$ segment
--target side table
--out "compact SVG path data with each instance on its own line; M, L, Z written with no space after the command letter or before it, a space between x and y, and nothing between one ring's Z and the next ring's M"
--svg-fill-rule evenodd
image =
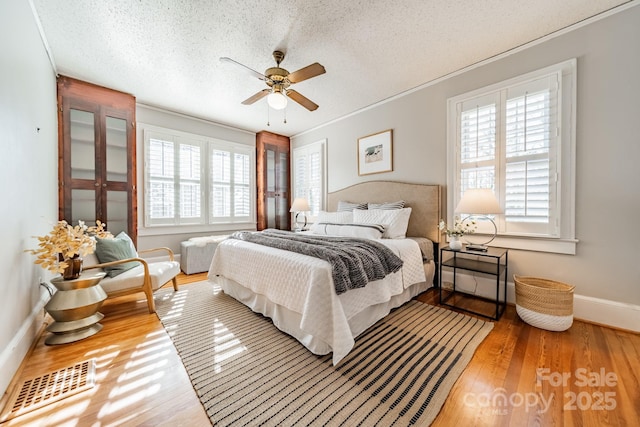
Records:
M78 279L70 280L65 280L61 277L54 278L50 281L58 290L44 307L55 321L45 329L53 333L44 340L46 345L64 344L80 340L93 335L102 329L102 325L97 323L105 316L98 311L108 296L99 283L105 275L104 271L97 273L82 273Z
M508 249L491 247L486 251L480 251L468 250L464 247L458 251L447 246L440 249L439 278L439 300L440 304L468 312L498 321L506 309L507 290ZM486 300L486 299L462 292L456 289L456 278L457 270L463 270L480 273L491 276L495 276L495 299L487 301L493 306L491 314L472 309L464 302L470 298L478 300ZM453 281L451 290L444 290L442 284L442 272L443 266L452 269ZM444 253L452 255L449 259L444 259ZM501 277L504 281L501 287Z

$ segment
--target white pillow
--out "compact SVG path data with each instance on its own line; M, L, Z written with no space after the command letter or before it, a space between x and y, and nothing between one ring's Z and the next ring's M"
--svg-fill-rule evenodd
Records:
M381 224L385 226L385 231L382 238L389 238L394 239L406 237L406 233L411 212L411 208L401 208L403 209L385 210L380 209L360 210L353 210L353 222L357 223L376 224Z
M359 224L355 223L351 224L319 223L314 228L313 233L320 235L328 235L348 237L354 237L372 239L381 239L386 228L382 225L378 224Z
M317 224L322 223L334 223L338 224L353 223L353 216L352 211L338 212L333 212L319 211L318 215L314 224L311 228L313 230Z
M339 212L344 211L352 211L353 209L357 209L366 210L367 208L367 203L357 203L345 201L340 201L339 200L338 205L336 210Z
M394 202L376 203L368 203L368 209L401 209L405 207L405 201L401 200L399 201Z

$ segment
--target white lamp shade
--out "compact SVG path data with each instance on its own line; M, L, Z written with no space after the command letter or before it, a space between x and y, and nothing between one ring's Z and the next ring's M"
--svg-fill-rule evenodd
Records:
M279 92L271 92L267 97L267 101L270 107L277 110L280 110L285 108L287 104L287 99L283 93Z
M290 212L299 212L310 211L310 208L308 203L306 199L304 198L295 198L293 202L291 207Z
M456 213L477 214L487 215L488 214L501 214L503 212L494 193L491 189L467 189L463 195L455 210Z

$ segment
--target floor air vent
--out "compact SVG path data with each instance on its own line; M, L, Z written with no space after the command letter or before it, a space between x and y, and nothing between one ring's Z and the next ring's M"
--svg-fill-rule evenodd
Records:
M72 395L91 388L95 385L95 359L90 359L65 368L26 380L17 386L11 398L7 403L0 420L2 422L68 397Z

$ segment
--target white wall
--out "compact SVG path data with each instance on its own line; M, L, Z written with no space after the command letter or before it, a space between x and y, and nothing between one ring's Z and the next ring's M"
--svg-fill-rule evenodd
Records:
M638 260L640 235L637 219L640 215L640 174L638 170L640 155L640 140L637 123L640 118L640 6L635 6L523 50L323 127L292 137L293 148L326 137L328 142L328 184L330 192L361 181L385 179L446 185L446 102L447 98L498 82L575 57L578 61L576 191L576 233L579 240L576 256L511 250L509 257L509 274L536 275L575 284L578 295L618 302L610 305L615 310L622 309L633 317L620 326L640 331L640 264ZM394 172L362 177L357 176L356 138L392 127L394 134ZM593 315L592 320L607 324L607 319ZM586 317L591 315L586 308L575 316Z
M0 142L3 164L0 170L0 197L2 204L0 211L0 233L2 240L0 247L0 276L2 280L0 287L0 392L4 392L34 339L43 319L43 307L49 294L39 284L39 278L50 279L46 272L33 264L34 258L23 250L36 247L37 241L32 236L46 234L57 219L57 146L56 89L55 76L42 42L28 0L3 0L0 4Z

